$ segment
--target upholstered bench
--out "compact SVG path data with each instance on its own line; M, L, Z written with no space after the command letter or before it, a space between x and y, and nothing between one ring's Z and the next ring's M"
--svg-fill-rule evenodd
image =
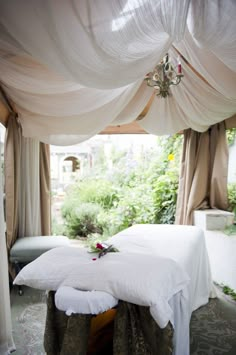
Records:
M38 257L45 252L50 251L48 250L58 247L67 246L71 243L68 238L64 236L35 236L33 237L23 237L18 239L13 246L10 251L10 262L14 264L16 273L17 274L20 270L22 266L34 260ZM22 295L22 290L19 286L19 294Z

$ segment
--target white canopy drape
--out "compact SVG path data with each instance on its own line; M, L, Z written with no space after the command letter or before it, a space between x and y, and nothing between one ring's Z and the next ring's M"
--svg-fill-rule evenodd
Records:
M0 79L6 92L14 103L22 125L24 136L36 138L46 143L61 144L73 144L89 138L107 126L131 122L139 115L151 97L152 91L143 81L144 76L158 63L167 51L174 57L178 56L172 46L182 53L194 70L184 65L184 78L179 86L172 89L172 96L167 99L155 98L147 115L139 124L150 133L160 134L173 133L189 127L202 132L213 124L227 118L236 112L236 41L235 37L236 29L236 1L229 0L222 6L218 0L118 0L104 1L70 0L20 1L0 1ZM205 78L207 83L199 77L196 71Z

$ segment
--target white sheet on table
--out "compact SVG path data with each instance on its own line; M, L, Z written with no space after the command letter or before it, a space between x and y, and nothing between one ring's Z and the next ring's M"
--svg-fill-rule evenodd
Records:
M173 296L169 303L174 315L174 355L189 355L189 324L192 312L208 302L209 297L215 297L215 293L211 275L209 260L205 243L204 231L194 226L166 225L146 225L135 225L125 230L110 238L107 242L112 244L122 251L130 251L140 253L144 253L168 257L176 261L185 271L190 277L187 295L185 290ZM188 297L188 302L185 301Z
M150 312L157 323L162 329L170 322L174 325L173 311L169 304L169 300L178 292L187 288L189 281L189 277L176 262L170 259L155 255L140 254L122 251L118 253L109 253L105 256L91 263L87 263L78 273L78 269L73 269L67 276L62 283L63 286L70 286L82 290L95 290L104 291L111 294L118 299L136 304L142 306L150 306Z
M208 255L205 242L204 232L200 228L193 226L166 225L145 224L135 225L117 234L109 239L108 242L116 246L121 251L144 253L166 257L176 261L183 268L190 278L189 288L190 306L191 312L203 305L208 303L209 297L215 297L215 293L211 273Z

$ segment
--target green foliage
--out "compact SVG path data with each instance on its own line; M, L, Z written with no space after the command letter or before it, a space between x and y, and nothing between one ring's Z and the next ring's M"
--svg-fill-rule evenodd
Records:
M67 235L72 236L87 236L91 234L98 233L101 242L101 233L104 238L114 234L134 224L155 223L174 223L176 205L178 182L178 171L179 161L182 143L182 135L176 135L172 137L157 138L157 148L148 152L136 154L135 150L126 154L131 156L128 160L123 151L119 154L113 151L113 164L112 175L105 172L101 173L101 169L99 173L102 178L91 177L85 180L77 182L68 192L62 210L62 214L66 223ZM105 167L105 162L101 154L100 157L101 165Z
M231 128L233 129L228 129L227 128L226 133L228 144L229 146L233 145L236 137L236 128Z
M93 179L89 179L77 182L70 190L67 195L65 202L65 207L69 200L69 204L76 204L86 202L94 203L98 204L104 208L109 209L113 204L116 199L116 192L111 182L107 180L97 179L99 180Z
M235 236L236 234L236 225L234 224L231 225L225 228L224 233L229 236Z
M70 209L69 205L68 205L62 209L62 215L66 222L66 231L69 236L74 237L78 236L85 237L89 234L94 233L102 233L102 227L98 221L97 216L101 212L102 208L99 204L91 203L81 203L80 205L78 202L76 207L73 202Z
M113 208L99 215L98 218L100 222L104 227L104 232L108 235L112 235L118 232L135 224L154 223L155 214L154 213L154 207L151 186L147 184L141 184L134 187L127 186L123 186L120 192L119 197L119 201L115 204Z
M176 203L177 199L178 179L178 174L174 171L167 171L166 173L158 177L154 183L154 193L155 199L154 197L155 215L155 223L162 224L173 224L175 219Z
M228 184L228 193L229 207L230 211L233 211L235 215L236 218L236 183L230 183L232 184Z
M236 293L233 289L226 285L224 285L226 286L222 285L223 289L223 292L228 295L231 296L236 302Z
M52 218L52 235L66 235L66 229L64 225L65 224L61 224L57 223L57 222L55 218Z

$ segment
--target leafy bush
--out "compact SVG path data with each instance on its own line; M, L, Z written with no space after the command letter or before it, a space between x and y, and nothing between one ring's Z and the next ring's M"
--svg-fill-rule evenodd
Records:
M55 236L60 235L66 235L66 230L64 224L59 224L55 218L52 218L52 229L51 227L52 231L51 230L53 236L54 234Z
M101 225L97 219L98 214L101 212L102 208L99 204L91 203L78 203L76 207L70 208L67 204L67 208L62 208L62 215L66 222L66 231L69 236L74 237L78 236L82 237L86 237L88 235L93 233L97 233L102 234L103 230Z
M235 290L234 290L228 286L226 285L222 285L223 291L226 295L228 295L232 297L232 299L236 301L236 294Z
M182 143L182 136L177 135L157 140L159 145L157 151L151 151L149 155L145 155L145 159L137 155L134 160L125 160L123 155L114 163L113 170L102 174L102 178L90 177L85 180L77 182L68 192L62 210L62 214L66 222L67 232L70 236L87 236L94 233L103 234L103 236L110 236L134 224L155 223L174 223L176 205L178 182L178 165L180 154L180 150Z
M155 223L162 224L173 224L175 220L176 204L177 198L178 180L178 176L176 172L172 171L168 171L167 173L158 177L154 183L154 196L155 218Z
M154 203L153 199L151 186L147 184L146 185L138 185L134 188L127 187L123 187L121 191L119 196L119 200L115 206L111 209L109 211L105 211L98 216L100 223L104 226L104 230L107 235L112 235L118 232L135 224L154 223L155 214L154 211Z
M228 192L229 208L231 212L232 210L235 214L235 218L236 216L236 183L230 183L232 184L228 184Z
M232 129L227 129L226 131L227 141L229 146L233 145L236 137L236 128L230 128Z
M88 179L86 180L77 182L69 191L66 198L65 203L65 207L68 203L70 205L75 203L78 204L79 202L85 203L89 202L98 204L104 208L108 209L113 206L114 201L117 199L115 190L112 183L107 180L97 179L99 180L93 179Z

